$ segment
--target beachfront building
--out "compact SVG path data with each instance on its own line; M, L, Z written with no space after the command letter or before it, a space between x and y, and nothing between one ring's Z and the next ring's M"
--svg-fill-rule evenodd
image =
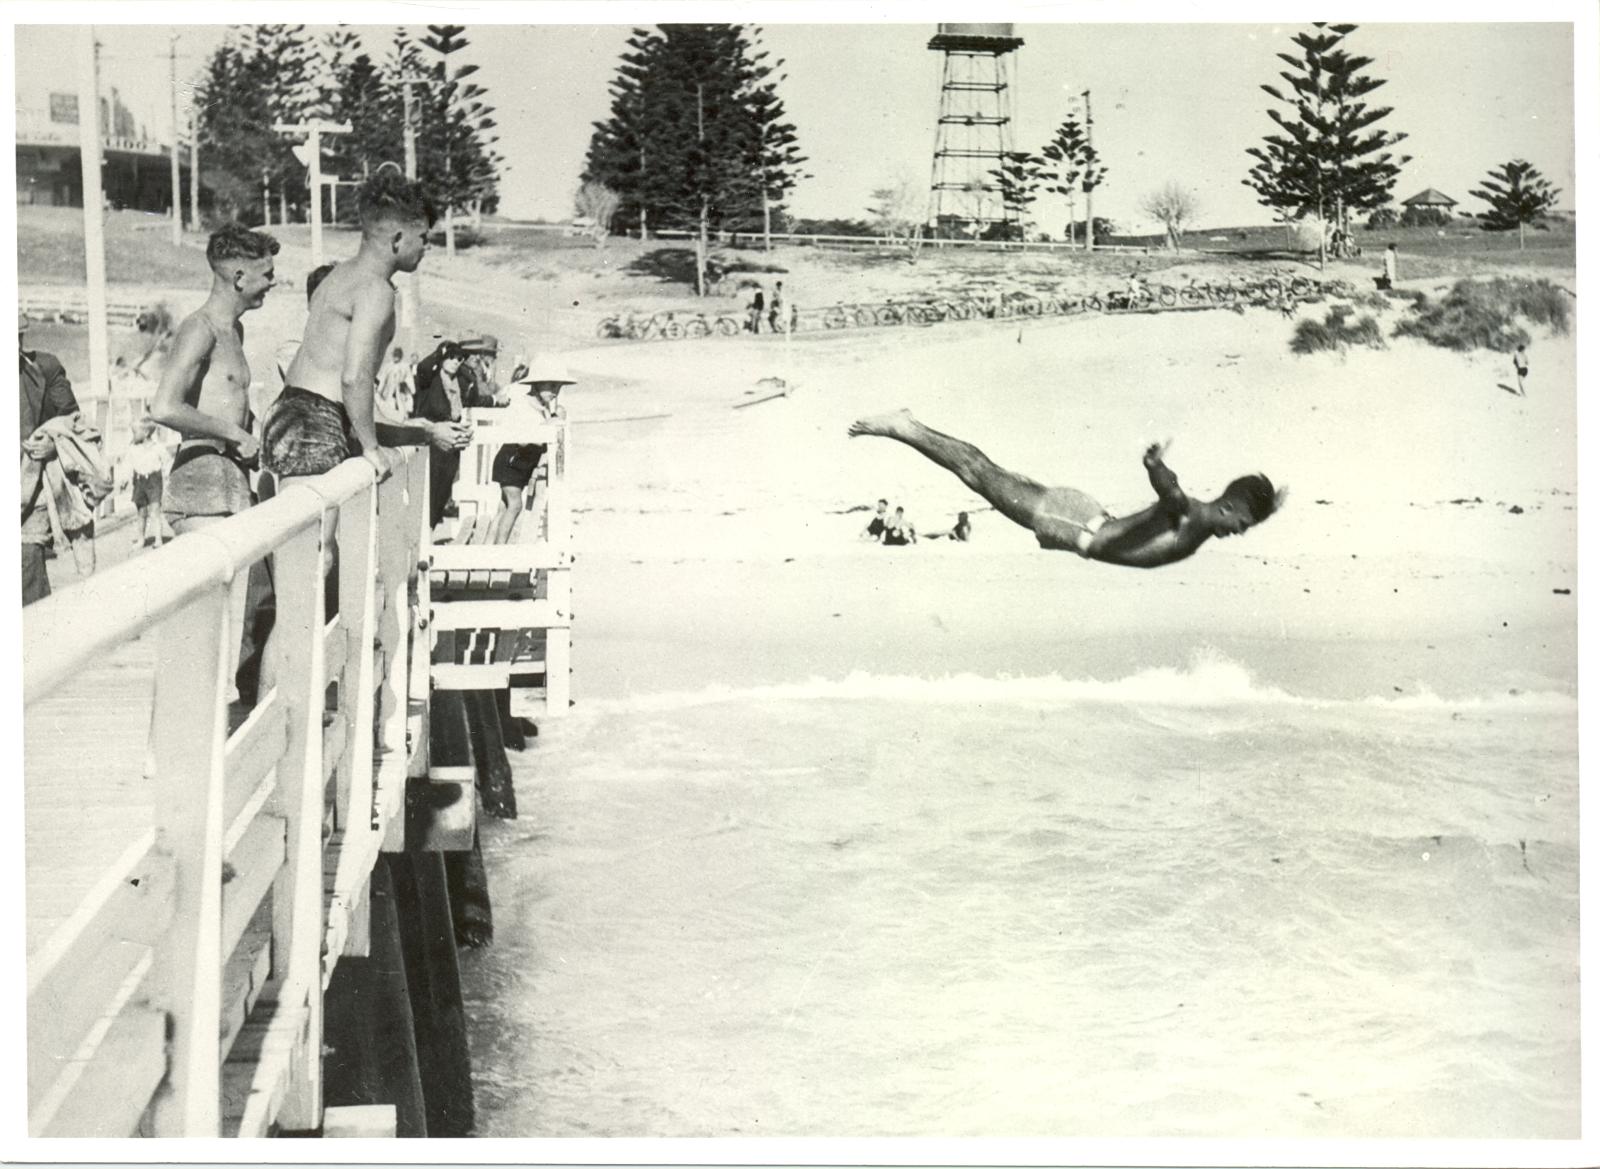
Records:
M18 206L81 207L83 202L79 142L79 98L75 89L58 83L26 86L19 77L16 99L16 194ZM103 165L102 184L108 204L112 207L167 213L171 205L170 143L155 141L146 126L124 105L116 87L99 98ZM188 156L180 151L183 190L188 190Z
M1429 188L1404 200L1402 206L1409 211L1421 212L1425 211L1436 212L1446 217L1451 217L1458 202L1434 188Z

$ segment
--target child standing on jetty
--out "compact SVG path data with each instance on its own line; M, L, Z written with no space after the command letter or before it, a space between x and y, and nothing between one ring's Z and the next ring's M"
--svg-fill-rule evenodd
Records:
M1068 487L1046 487L1020 474L1001 468L971 444L930 429L905 410L860 419L847 430L851 436L875 435L900 441L951 472L1013 522L1032 531L1043 549L1074 551L1085 558L1130 567L1158 567L1186 559L1212 536L1224 537L1241 533L1270 516L1283 505L1287 490L1274 488L1268 477L1256 473L1236 479L1213 501L1192 500L1183 492L1174 473L1163 464L1164 443L1149 446L1143 458L1157 502L1127 517L1114 517L1085 493Z
M163 542L163 531L160 505L163 491L163 474L167 453L159 440L155 422L146 414L135 423L131 443L123 455L121 473L122 481L131 483L132 501L140 517L142 546L159 548Z

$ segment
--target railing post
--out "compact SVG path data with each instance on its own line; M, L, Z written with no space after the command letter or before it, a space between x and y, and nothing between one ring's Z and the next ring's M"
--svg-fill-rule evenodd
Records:
M323 560L328 519L326 515L286 541L275 554L277 613L274 644L278 657L276 685L288 717L288 744L270 809L286 821L286 862L273 891L272 972L278 983L278 1013L304 1011L303 1050L295 1061L279 1120L286 1130L316 1129L321 1114L322 948L325 932L323 886L323 715L325 704L325 629Z
M339 508L338 535L339 561L339 622L346 639L345 665L338 681L339 706L346 719L347 730L345 752L338 766L336 783L339 826L345 834L342 856L363 863L368 855L363 845L372 832L373 811L375 646L376 624L374 605L377 568L376 484L349 499ZM351 874L341 873L336 888L350 888Z
M425 485L416 468L427 461L425 453L413 456L408 464L379 486L377 501L377 571L379 594L376 636L383 657L384 675L376 715L378 726L374 821L384 832L383 851L403 851L404 796L407 762L411 636L414 624L410 590L423 549L418 546L419 522L417 509L424 507Z
M231 625L230 588L222 583L169 617L158 630L151 746L155 769L154 788L158 847L168 854L173 866L172 925L158 949L149 989L150 1004L168 1014L169 1075L152 1104L153 1132L159 1136L218 1136L220 1128L220 1047L224 749L226 732L226 677L230 640L239 634Z

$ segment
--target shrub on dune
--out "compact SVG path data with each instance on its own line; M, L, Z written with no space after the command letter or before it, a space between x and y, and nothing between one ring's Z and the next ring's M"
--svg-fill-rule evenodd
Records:
M1566 334L1570 325L1570 307L1562 290L1547 280L1498 277L1488 281L1460 280L1443 298L1433 303L1423 300L1413 306L1412 315L1397 324L1395 336L1416 336L1436 346L1459 351L1483 348L1505 353L1529 342L1530 336L1518 320L1547 327L1559 334Z
M1364 315L1352 324L1349 319L1354 309L1349 305L1335 305L1328 310L1322 321L1309 317L1298 322L1290 347L1293 352L1304 355L1320 352L1339 352L1353 345L1380 348L1384 347L1383 333L1372 315Z

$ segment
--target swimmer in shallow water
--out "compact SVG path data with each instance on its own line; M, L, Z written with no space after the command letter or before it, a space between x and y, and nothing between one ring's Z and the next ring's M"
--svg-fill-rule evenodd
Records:
M1088 495L1070 487L1050 487L996 465L974 445L930 429L905 410L859 419L847 431L852 437L868 435L890 438L908 445L958 477L1007 518L1033 532L1042 549L1075 551L1082 557L1120 566L1154 568L1186 559L1213 536L1224 537L1239 534L1268 518L1284 504L1287 492L1259 473L1237 478L1213 501L1188 498L1163 459L1166 444L1152 444L1143 459L1158 501L1130 516L1114 517Z

